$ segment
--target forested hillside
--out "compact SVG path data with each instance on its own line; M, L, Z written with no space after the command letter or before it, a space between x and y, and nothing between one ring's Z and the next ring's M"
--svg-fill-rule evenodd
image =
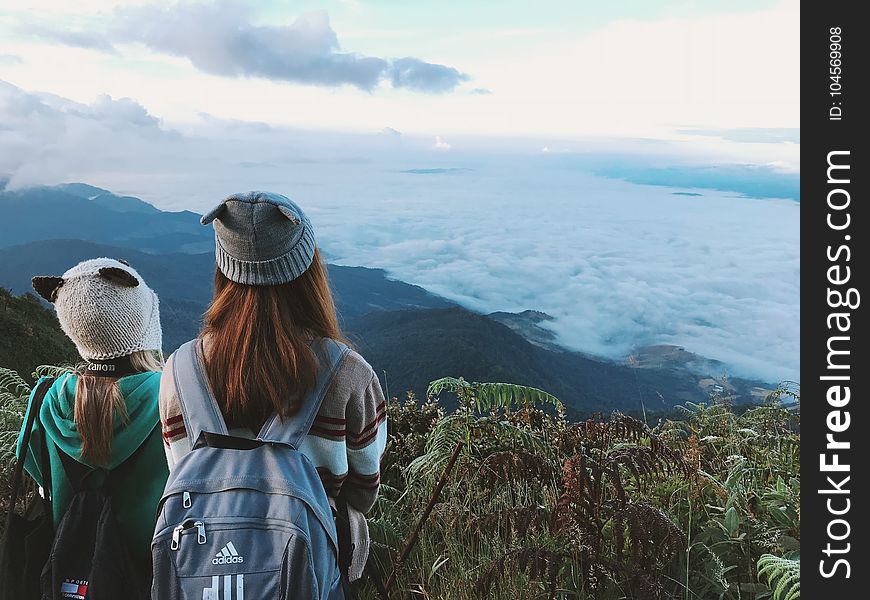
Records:
M61 331L56 317L53 311L44 307L35 296L29 294L17 297L0 287L0 366L15 370L28 379L36 366L43 364L62 364L73 363L79 359L74 345Z
M657 370L644 370L593 359L577 353L545 348L531 343L510 328L490 318L457 307L441 310L377 312L349 321L347 328L360 351L379 371L393 395L403 396L405 391L412 390L421 398L425 393L426 383L446 373L460 374L470 380L510 382L544 388L561 398L568 407L581 413L615 409L640 414L644 411L657 412L668 410L682 401L704 399L692 374Z

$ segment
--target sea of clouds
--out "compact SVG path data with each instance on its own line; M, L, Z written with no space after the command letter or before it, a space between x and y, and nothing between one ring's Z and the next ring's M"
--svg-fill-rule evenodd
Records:
M325 186L315 173L291 186L317 224L319 237L334 263L381 267L398 279L414 283L481 312L539 309L557 318L549 324L567 347L611 358L624 358L638 346L661 343L675 344L729 365L731 374L761 377L768 381L799 378L799 204L791 200L745 198L732 193L695 189L701 196L673 195L686 189L641 185L592 175L582 171L551 170L538 164L491 164L469 171L423 174L372 171L363 166L347 167Z
M686 160L684 146L643 142L644 152L635 153L637 144L593 141L578 154L542 152L541 145L408 136L390 129L366 135L280 130L264 124L233 122L202 115L202 123L184 129L168 128L134 101L103 98L88 106L46 94L33 94L0 81L0 174L9 176L8 188L78 180L145 199L164 209L206 211L228 192L263 188L283 193L298 201L310 215L325 253L335 263L385 268L392 277L416 284L481 312L539 309L555 317L549 324L566 347L621 360L639 346L658 343L675 344L728 365L730 374L759 377L771 382L799 377L799 203L793 199L749 198L732 191L631 183L631 173L658 161L660 167ZM603 178L588 160L599 151L616 154L619 146L626 153L623 167L611 165Z

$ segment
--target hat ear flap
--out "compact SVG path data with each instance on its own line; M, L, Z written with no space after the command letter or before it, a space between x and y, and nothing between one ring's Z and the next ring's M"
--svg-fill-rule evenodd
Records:
M206 225L210 223L216 219L224 210L226 208L225 201L223 201L215 207L210 211L201 217L200 221L202 225Z
M62 277L52 276L36 276L32 278L32 286L37 293L43 298L49 302L53 303L56 298L57 291L63 283L64 281Z
M135 287L139 285L139 281L133 274L126 270L116 267L103 267L99 269L99 275L113 283L123 287Z
M282 205L277 205L278 210L289 220L295 225L298 225L300 221L299 216L290 208L286 206Z

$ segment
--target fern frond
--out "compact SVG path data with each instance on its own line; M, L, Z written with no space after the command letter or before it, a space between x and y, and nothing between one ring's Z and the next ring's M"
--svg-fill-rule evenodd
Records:
M21 396L3 390L0 394L0 407L9 404L16 404L21 402L22 398Z
M772 600L800 600L800 561L764 554L759 559L757 564L758 570L758 578L765 581L772 592Z
M431 397L438 396L442 391L457 392L461 389L471 389L471 384L462 378L444 377L430 382L427 391L427 396Z
M375 541L392 550L397 550L402 543L403 535L395 525L389 519L373 517L367 520L372 540Z
M530 532L542 530L548 526L551 516L549 511L544 506L527 506L523 507L506 508L499 511L471 518L468 522L468 527L477 533L490 535L507 534L515 533L521 535L526 535Z
M463 399L469 402L472 408L480 413L500 409L507 409L513 406L530 406L548 404L558 408L563 404L553 395L535 387L506 383L487 383L469 382L461 378L446 377L431 382L427 391L427 396L434 397L445 391L455 393Z
M34 378L45 377L62 377L75 371L74 367L68 366L44 365L36 366L34 373Z
M632 475L639 486L651 478L662 475L680 475L687 478L691 473L691 468L681 453L667 446L654 438L651 446L640 446L618 447L608 453L606 461L609 465L618 465L628 470ZM618 477L618 471L613 474Z
M0 390L5 391L17 397L25 397L30 394L31 388L27 383L16 371L6 368L0 367Z
M479 479L486 487L491 489L494 485L505 484L509 485L517 481L535 480L543 483L552 482L555 477L555 471L551 463L544 457L538 454L519 449L496 452L489 455L482 461L478 473Z
M463 414L456 413L440 420L431 431L426 442L425 453L411 461L407 468L407 473L413 477L425 474L432 475L441 471L457 443L467 441L471 444L470 451L483 454L494 449L506 447L538 455L545 460L555 460L554 448L535 432L527 428L496 417L476 417L470 420Z
M557 585L557 576L562 567L571 557L566 553L536 547L524 547L510 551L492 563L474 585L478 598L487 598L494 587L510 573L522 572L527 575L530 579L542 581L546 584L552 597Z
M481 439L492 445L492 441L497 441L512 448L520 448L543 456L549 459L555 457L554 448L536 432L529 429L524 426L519 426L504 419L484 417L478 419L473 425L470 435L476 439Z
M554 396L538 388L514 384L500 383L477 383L476 388L476 410L483 412L495 409L505 409L515 405L530 406L547 404L556 407L561 406L561 402Z
M431 475L442 470L457 443L466 437L466 429L463 417L457 414L453 414L440 420L430 433L426 446L426 453L412 460L407 469L407 473L412 476L425 474Z
M618 540L624 540L625 533L628 532L628 546L634 563L648 567L665 565L686 548L686 537L684 533L663 510L648 503L639 501L630 501L624 504L619 502L609 502L608 507L612 512L614 532ZM616 549L617 560L621 558L623 550L620 543Z

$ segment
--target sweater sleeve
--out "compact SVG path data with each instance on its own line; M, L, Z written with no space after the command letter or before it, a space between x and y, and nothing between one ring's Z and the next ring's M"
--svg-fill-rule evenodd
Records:
M346 432L348 475L342 488L341 493L353 507L364 513L368 512L374 504L377 497L380 484L380 462L385 449L387 437L386 404L379 381L371 367L360 357L367 370L363 385L351 391L346 403Z
M161 378L158 401L163 442L168 466L171 470L179 459L190 451L190 444L187 435L172 373L174 354L167 359L164 368L164 374Z

